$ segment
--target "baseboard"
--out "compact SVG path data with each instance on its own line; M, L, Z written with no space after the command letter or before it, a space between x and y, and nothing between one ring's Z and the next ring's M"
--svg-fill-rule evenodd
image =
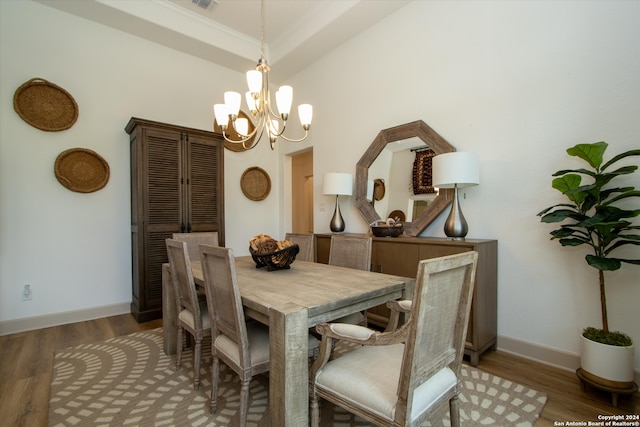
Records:
M499 350L538 362L574 372L580 367L580 354L569 352L555 348L532 343L509 337L503 336L498 336L497 342L497 346ZM640 372L634 371L636 384L640 384Z
M27 331L71 323L78 322L116 315L125 314L130 312L130 301L104 306L58 313L44 315L5 321L0 321L0 336Z

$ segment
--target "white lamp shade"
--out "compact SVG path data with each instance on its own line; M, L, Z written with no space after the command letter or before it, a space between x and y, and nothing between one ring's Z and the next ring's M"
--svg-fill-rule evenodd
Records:
M353 178L351 174L345 173L326 173L323 178L323 195L346 195L351 196L353 191Z
M240 108L241 101L241 97L240 93L235 92L231 91L224 92L224 100L230 114L237 116L239 112Z
M215 104L213 108L214 108L214 113L216 121L220 126L227 126L228 124L229 119L228 114L228 109L226 105L224 104Z
M452 152L438 155L432 158L432 179L434 187L443 188L453 188L457 184L458 188L476 185L480 184L479 175L479 170L477 154L469 152Z
M310 125L312 121L313 109L312 105L308 104L301 104L298 108L299 113L300 121L303 126L308 125Z

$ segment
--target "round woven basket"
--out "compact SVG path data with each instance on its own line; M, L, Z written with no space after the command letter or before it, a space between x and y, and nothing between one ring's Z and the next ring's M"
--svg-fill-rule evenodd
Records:
M270 194L271 184L270 177L266 171L258 167L250 167L244 171L241 177L241 188L244 195L251 200L256 201L264 200Z
M61 152L56 159L54 168L56 177L62 185L72 191L83 193L87 193L94 192L103 188L109 180L110 170L109 166L105 159L95 152L91 150L83 148L74 148Z
M15 92L13 100L14 108L18 115L26 122L32 126L44 131L61 131L70 128L76 121L78 117L78 107L76 101L67 91L60 87L41 78L34 78L21 85Z

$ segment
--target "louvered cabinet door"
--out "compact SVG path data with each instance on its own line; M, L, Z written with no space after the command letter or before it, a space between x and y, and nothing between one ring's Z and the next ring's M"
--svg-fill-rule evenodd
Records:
M188 226L187 232L217 231L220 244L224 246L224 231L219 225L224 223L223 216L222 202L224 198L222 169L220 165L223 154L223 143L217 138L205 137L193 134L186 134L185 142L187 165L187 170L185 215Z
M157 308L162 306L162 264L168 262L165 240L171 237L174 232L180 232L185 223L182 213L182 202L184 198L182 170L181 165L183 161L181 153L181 133L163 130L146 129L145 133L147 178L145 203L146 221L143 227L145 251L146 259L144 263L145 272L144 279L144 309Z

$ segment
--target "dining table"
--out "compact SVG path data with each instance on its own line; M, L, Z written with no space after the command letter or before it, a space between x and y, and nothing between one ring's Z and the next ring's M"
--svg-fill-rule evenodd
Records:
M270 354L269 399L271 425L297 427L309 424L308 359L307 344L309 329L316 325L377 306L397 298L411 298L415 280L411 278L297 260L289 268L270 271L266 268L258 268L251 256L235 257L236 273L245 315L269 326ZM170 265L163 264L162 281L164 350L166 354L176 354L177 336L175 295L170 278ZM191 265L196 286L203 287L204 281L200 261L192 261Z

